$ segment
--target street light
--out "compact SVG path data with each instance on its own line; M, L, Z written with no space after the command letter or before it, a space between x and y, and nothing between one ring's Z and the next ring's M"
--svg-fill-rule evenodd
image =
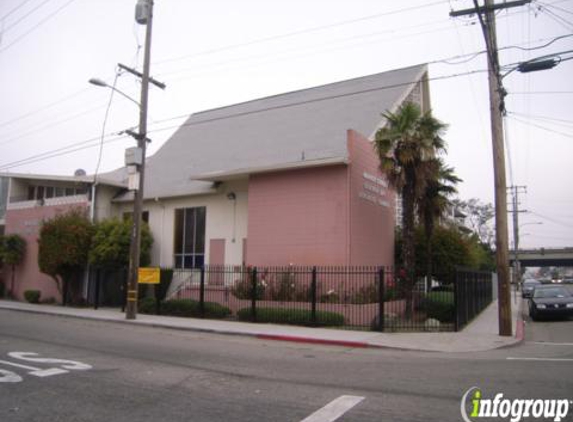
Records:
M121 95L125 98L131 101L136 104L140 109L141 107L140 103L114 86L110 85L104 81L98 78L91 78L88 82L93 85L100 87L103 87L108 88L115 92L116 92Z

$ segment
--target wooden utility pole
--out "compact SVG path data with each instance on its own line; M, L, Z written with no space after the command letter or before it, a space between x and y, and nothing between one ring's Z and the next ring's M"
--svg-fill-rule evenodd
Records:
M496 259L498 278L498 298L499 336L512 336L511 301L509 266L508 233L505 160L503 129L503 116L505 112L504 98L505 94L502 84L499 65L495 23L495 10L519 6L529 3L532 0L520 0L496 5L493 0L485 0L485 5L480 7L477 0L473 0L475 8L450 13L451 16L459 16L473 14L477 14L483 31L487 51L488 67L488 80L490 99L490 109L493 155L495 198L496 248Z
M134 205L132 235L130 246L130 257L128 275L126 319L136 319L137 309L138 279L138 273L140 261L141 228L142 220L143 193L144 183L146 150L147 142L147 118L150 63L151 38L152 30L153 6L153 0L148 0L139 2L148 8L144 15L146 19L139 22L146 25L146 33L144 53L140 106L140 116L138 133L134 136L137 140L139 149L141 149L142 161L139 167L139 185L138 189L134 191Z

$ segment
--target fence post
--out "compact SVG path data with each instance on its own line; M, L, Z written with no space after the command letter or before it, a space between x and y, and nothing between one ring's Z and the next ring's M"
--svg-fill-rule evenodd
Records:
M316 314L316 305L317 299L316 295L317 291L317 269L315 265L312 269L311 292L311 299L312 303L311 308L311 321L313 325L316 325L317 321Z
M200 269L200 289L199 304L200 314L201 318L204 318L205 311L204 306L205 284L205 267L203 264Z
M252 286L251 297L252 295L251 302L251 308L252 322L256 322L257 318L256 317L256 307L257 285L257 267L254 267L252 273Z
M383 332L385 324L385 304L384 300L385 292L385 279L384 281L385 273L384 268L380 267L378 271L378 311L379 315L378 322L378 328L377 326L378 331Z

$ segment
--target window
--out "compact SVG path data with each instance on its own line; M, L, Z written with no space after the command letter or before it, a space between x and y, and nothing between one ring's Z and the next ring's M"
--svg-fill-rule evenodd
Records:
M194 208L175 209L174 239L174 259L176 268L197 268L203 266L205 257L205 238L206 216L206 207L198 207Z

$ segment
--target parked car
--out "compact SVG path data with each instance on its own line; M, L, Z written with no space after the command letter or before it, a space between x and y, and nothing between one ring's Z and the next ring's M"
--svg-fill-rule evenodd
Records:
M535 287L540 285L542 284L538 281L533 279L528 279L523 282L522 289L522 297L525 298L529 298L531 297Z
M541 285L535 287L531 298L529 301L529 314L532 320L535 320L543 316L547 316L564 317L573 316L573 297L567 288L562 286L550 285Z
M565 278L562 280L563 284L573 284L573 278Z

